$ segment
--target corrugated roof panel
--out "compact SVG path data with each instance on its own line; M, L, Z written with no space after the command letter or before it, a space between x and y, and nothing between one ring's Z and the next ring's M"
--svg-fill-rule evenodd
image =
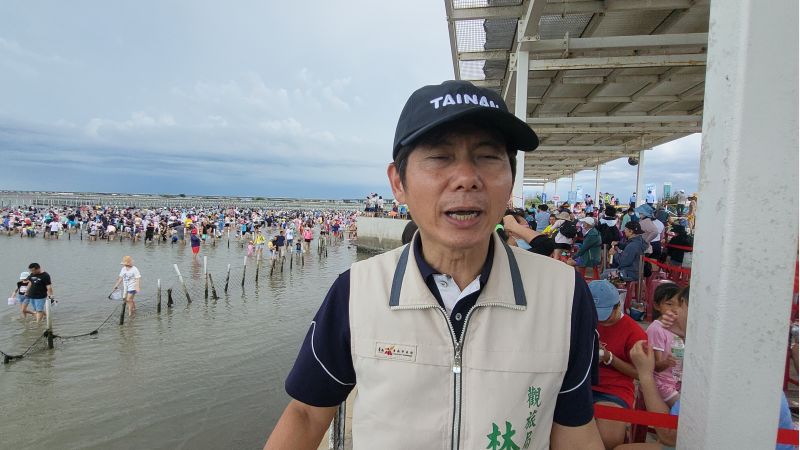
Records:
M555 15L544 15L540 18L539 25L539 33L540 39L556 39L563 38L568 31L571 37L579 37L592 17L593 13L585 14Z
M454 9L477 8L482 7L505 6L518 6L522 4L522 0L452 0L452 4Z
M709 26L709 10L708 5L694 5L688 14L684 14L673 24L669 28L669 33L699 33L708 32Z
M590 94L595 87L591 85L559 84L554 84L551 90L551 97L584 97Z
M634 10L630 11L612 11L605 14L592 34L592 37L614 36L637 35L651 34L656 27L670 14L670 11L651 11Z
M482 51L486 42L486 37L484 29L484 19L477 19L475 20L460 20L455 22L455 28L458 52L467 52Z
M467 80L484 80L484 67L485 61L459 61L460 79Z
M646 94L650 95L678 95L695 86L701 81L695 81L689 80L687 81L665 81L660 83Z
M485 34L485 41L484 50L509 50L512 46L517 27L517 19L505 18L503 19L489 19L485 20L483 26Z

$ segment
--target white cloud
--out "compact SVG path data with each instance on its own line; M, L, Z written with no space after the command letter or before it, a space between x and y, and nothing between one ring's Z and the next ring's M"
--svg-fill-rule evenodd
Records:
M151 116L144 112L139 111L131 114L130 119L119 121L102 118L94 118L89 121L85 127L85 131L87 135L94 138L101 137L102 131L109 131L126 132L132 130L139 130L148 128L169 127L177 126L177 124L173 116L169 114L161 114L156 117Z

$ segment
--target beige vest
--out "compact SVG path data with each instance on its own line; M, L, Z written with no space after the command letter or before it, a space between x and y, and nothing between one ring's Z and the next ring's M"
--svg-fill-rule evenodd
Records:
M549 447L549 438L556 400L568 363L575 270L561 262L516 248L509 248L492 232L495 240L492 270L475 306L465 319L461 342L456 342L447 316L427 287L416 264L413 246L408 245L352 265L349 306L352 354L358 389L353 411L353 449L499 449L509 440L520 448L545 449Z

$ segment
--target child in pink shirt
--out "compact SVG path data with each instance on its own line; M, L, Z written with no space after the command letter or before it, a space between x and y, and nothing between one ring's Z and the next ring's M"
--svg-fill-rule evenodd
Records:
M661 321L657 320L660 315L670 310L677 308L677 302L674 298L680 289L675 283L664 283L655 288L653 301L656 314L655 319L646 330L650 347L654 350L656 363L655 364L654 378L659 392L663 400L671 407L679 398L678 383L673 373L673 368L675 361L671 355L671 347L675 334L665 328Z

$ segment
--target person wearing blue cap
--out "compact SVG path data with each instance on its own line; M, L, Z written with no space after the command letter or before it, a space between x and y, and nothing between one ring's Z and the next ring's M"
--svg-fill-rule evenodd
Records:
M634 400L634 381L637 372L630 358L630 352L636 342L647 341L647 335L633 319L624 314L619 291L613 284L606 280L595 280L588 284L594 301L598 319L597 331L600 339L600 360L599 383L592 387L595 404L620 408L632 408ZM598 419L597 423L605 448L613 448L623 443L625 436L625 422Z
M387 174L395 199L408 205L418 229L408 245L355 263L335 281L316 315L285 384L291 400L265 446L269 449L316 449L338 406L357 387L353 402L352 439L353 449L491 448L544 449L602 449L602 441L593 417L591 382L597 366L596 321L591 294L577 271L551 258L506 245L495 231L513 191L517 151L533 151L539 139L529 125L509 112L500 94L464 81L450 81L417 89L410 97L400 115Z

